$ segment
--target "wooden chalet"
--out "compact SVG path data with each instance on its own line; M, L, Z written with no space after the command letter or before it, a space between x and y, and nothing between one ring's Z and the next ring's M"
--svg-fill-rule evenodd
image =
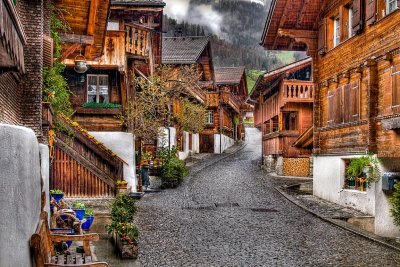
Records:
M386 171L394 171L400 168L399 135L400 107L400 46L399 42L400 28L400 1L370 0L348 0L328 1L312 0L305 4L301 1L273 0L268 15L261 42L265 49L276 50L296 50L305 51L313 58L313 80L315 84L313 136L314 140L314 194L343 205L349 205L375 216L375 233L386 236L392 236L399 232L389 214L388 195L382 191L382 181L372 184L364 193L362 185L355 190L346 190L345 168L349 158L356 157L362 154L372 153L381 159L381 170Z
M240 141L244 139L245 132L243 124L243 120L246 111L250 110L250 108L245 102L248 96L247 84L246 79L246 75L244 67L219 67L215 69L215 83L218 91L223 92L230 93L231 98L234 99L239 106L239 113L236 108L231 108L230 120L232 121L232 129L233 131L230 137L236 140L240 139ZM228 107L229 110L229 104Z
M310 159L312 147L312 118L314 94L314 85L311 79L311 58L308 58L272 71L260 76L251 92L250 97L255 103L256 122L262 133L262 143L263 159L268 171L276 171L278 175L297 176L304 176L306 177L310 175Z

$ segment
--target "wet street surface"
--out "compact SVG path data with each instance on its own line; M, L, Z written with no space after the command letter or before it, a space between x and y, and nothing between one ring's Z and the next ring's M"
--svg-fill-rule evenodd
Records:
M207 161L198 164L184 184L178 188L146 195L138 203L139 210L135 220L140 232L139 244L140 250L139 260L142 266L400 266L400 255L396 251L358 236L321 220L313 216L290 202L277 192L274 188L281 185L297 183L302 180L275 178L266 176L259 168L261 151L259 131L248 128L246 146L236 153L217 162Z

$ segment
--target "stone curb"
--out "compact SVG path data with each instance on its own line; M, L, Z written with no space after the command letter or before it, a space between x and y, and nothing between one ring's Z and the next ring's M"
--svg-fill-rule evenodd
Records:
M289 201L301 208L318 218L324 221L332 224L343 229L365 238L369 240L380 244L386 246L399 252L400 252L400 247L387 242L380 237L376 235L371 233L367 233L355 228L349 226L343 222L337 221L336 220L325 217L318 213L308 208L293 198L282 189L282 187L275 187L275 191L276 190Z
M245 148L247 144L245 143L243 143L243 144L233 151L232 151L228 153L224 153L224 152L221 154L226 154L226 155L216 160L211 162L212 163L207 164L203 167L198 170L195 171L190 173L189 176L191 176L198 173L206 168L211 166L223 160L236 153ZM195 165L196 163L192 164Z

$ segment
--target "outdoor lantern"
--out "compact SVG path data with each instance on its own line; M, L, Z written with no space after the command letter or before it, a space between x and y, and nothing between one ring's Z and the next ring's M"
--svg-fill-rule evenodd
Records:
M81 54L77 56L76 55L74 62L75 63L74 70L78 73L84 73L86 72L88 68L87 69L86 61L85 57Z

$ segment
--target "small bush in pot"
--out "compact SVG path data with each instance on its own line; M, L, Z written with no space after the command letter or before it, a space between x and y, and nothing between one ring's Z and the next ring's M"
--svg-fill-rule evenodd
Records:
M92 209L88 208L85 209L84 217L86 220L82 225L82 230L88 231L90 228L94 220L94 213Z
M80 201L76 201L73 206L73 210L75 211L76 217L80 220L82 220L84 218L85 210L86 208L84 203Z

